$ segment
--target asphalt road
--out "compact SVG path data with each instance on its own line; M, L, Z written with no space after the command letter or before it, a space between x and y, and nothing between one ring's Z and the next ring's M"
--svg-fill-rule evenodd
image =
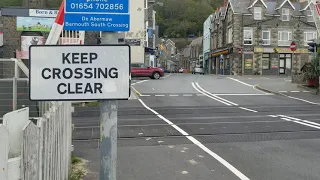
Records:
M319 108L320 96L304 93L284 95L274 95L255 89L254 84L247 80L233 76L227 77L184 74L173 74L166 78L158 80L141 79L133 83L133 89L140 98L119 102L118 121L118 163L117 172L119 180L161 180L165 179L186 180L216 180L249 180L318 180L320 176L320 115ZM99 161L98 139L99 135L99 113L97 108L79 108L74 115L74 121L76 128L74 145L76 154L88 160L89 172L87 179L98 179Z

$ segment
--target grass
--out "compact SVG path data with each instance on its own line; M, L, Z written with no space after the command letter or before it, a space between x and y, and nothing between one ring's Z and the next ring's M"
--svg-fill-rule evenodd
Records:
M72 153L72 158L71 156L72 161L72 165L71 174L69 179L72 180L82 180L82 179L87 173L85 166L85 164L84 160L78 157L73 154Z

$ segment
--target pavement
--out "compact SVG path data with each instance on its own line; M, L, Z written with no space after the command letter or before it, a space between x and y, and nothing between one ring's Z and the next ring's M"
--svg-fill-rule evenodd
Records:
M298 91L296 86L289 87L280 85L289 82L283 76L282 82L278 83L278 79L260 77L216 76L181 74L173 74L160 80L142 79L132 82L132 88L137 96L127 101L119 101L118 120L118 148L117 179L122 180L174 180L240 180L318 180L320 176L320 114L319 109L320 97L307 92ZM84 180L99 179L99 108L76 108L73 119L76 128L74 138L75 154L87 160L89 172ZM261 84L280 84L273 89L288 92L279 94L258 89L256 85Z

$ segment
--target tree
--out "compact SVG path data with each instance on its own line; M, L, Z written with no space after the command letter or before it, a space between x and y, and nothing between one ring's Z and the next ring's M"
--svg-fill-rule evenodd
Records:
M204 22L210 14L212 14L218 5L219 6L223 4L223 0L162 0L164 6L155 8L157 12L156 17L156 21L159 26L159 36L176 37L186 37L191 34L195 34L202 33L203 25Z

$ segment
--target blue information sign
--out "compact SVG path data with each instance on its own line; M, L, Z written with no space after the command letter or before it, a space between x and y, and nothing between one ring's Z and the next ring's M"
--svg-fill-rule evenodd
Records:
M65 0L65 19L64 26L65 30L94 31L129 31L130 29L129 0Z

